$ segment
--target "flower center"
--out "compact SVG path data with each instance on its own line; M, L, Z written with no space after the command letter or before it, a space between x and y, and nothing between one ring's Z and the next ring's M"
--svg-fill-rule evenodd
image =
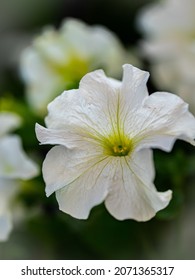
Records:
M114 135L116 136L110 136L106 139L104 141L104 146L105 152L107 155L114 156L126 156L130 154L130 153L133 149L133 141L124 135L121 137Z
M121 145L115 145L113 148L113 155L116 156L124 156L128 155L129 151L130 151L129 147Z

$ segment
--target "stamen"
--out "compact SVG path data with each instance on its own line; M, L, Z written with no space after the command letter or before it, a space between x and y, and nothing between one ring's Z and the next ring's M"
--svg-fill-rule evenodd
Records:
M129 155L129 154L133 149L133 141L126 136L124 134L122 138L121 136L120 138L115 135L114 136L110 136L106 139L104 139L104 150L107 155L112 156L125 156Z

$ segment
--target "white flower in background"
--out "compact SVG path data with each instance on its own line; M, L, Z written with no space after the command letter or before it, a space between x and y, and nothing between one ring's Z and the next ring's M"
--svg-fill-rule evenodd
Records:
M195 119L188 109L188 105L177 96L166 92L157 92L149 96L146 85L149 74L130 65L125 64L122 82L106 77L102 70L98 70L85 75L80 82L79 89L66 91L51 102L48 107L49 112L46 121L47 129L36 124L36 132L38 140L43 144L52 144L57 145L50 150L43 164L43 175L46 185L46 192L47 196L55 192L61 210L77 218L86 219L92 207L104 201L107 209L114 217L120 220L131 218L140 221L145 221L153 217L156 212L167 206L171 198L171 191L158 192L153 184L154 176L154 168L151 147L170 151L176 139L182 139L195 145Z
M195 112L195 0L162 0L144 9L138 17L138 23L140 30L142 30L145 37L145 42L141 45L143 53L151 63L151 69L152 75L157 85L161 88L166 88L181 96L184 100L190 104L190 108Z
M56 30L52 27L46 28L41 35L35 38L32 46L23 51L21 58L21 68L22 76L27 88L27 98L33 109L42 115L46 113L47 104L64 90L74 87L86 73L96 69L103 68L106 73L115 77L121 76L121 66L125 61L134 62L135 59L128 54L116 36L106 28L99 26L89 26L79 20L73 19L67 19L62 25L60 29Z
M13 209L12 210L14 196L15 197L19 191L20 185L20 180L26 180L31 178L37 175L38 169L34 162L27 157L22 148L20 137L16 135L7 134L12 130L16 128L20 125L20 118L16 115L11 113L1 112L0 115L0 241L6 241L13 227L12 223Z

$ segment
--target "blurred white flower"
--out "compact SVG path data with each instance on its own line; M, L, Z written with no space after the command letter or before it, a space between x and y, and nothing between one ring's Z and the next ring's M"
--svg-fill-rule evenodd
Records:
M140 30L142 30L146 40L141 45L143 53L151 63L151 73L158 87L168 89L181 96L184 100L190 104L190 109L195 113L195 0L162 0L144 9L140 14L138 18L138 23Z
M59 31L51 27L47 27L40 36L36 37L32 45L23 52L21 56L21 70L22 76L27 88L27 98L33 109L42 115L46 113L46 105L65 89L73 88L87 72L101 68L105 70L107 74L111 75L115 77L121 76L121 65L127 61L133 63L135 59L123 47L119 40L112 32L105 28L100 26L89 26L79 20L73 19L67 19L62 25Z
M55 192L61 210L77 218L86 219L92 207L104 201L107 209L114 217L120 220L131 218L140 221L145 221L151 218L160 210L167 206L171 198L171 191L158 192L153 184L154 176L154 170L151 147L170 151L176 139L183 139L195 145L195 118L188 112L188 106L176 95L164 92L157 92L149 96L146 85L149 74L130 65L125 64L122 82L106 77L102 70L98 70L85 75L80 82L79 89L66 91L49 104L48 109L49 113L46 119L47 129L36 124L36 132L38 140L43 144L52 144L57 145L50 150L43 164L43 175L46 185L46 192L47 196Z
M12 228L12 218L13 212L12 205L14 197L16 196L19 190L20 184L20 180L26 180L32 178L38 174L38 169L35 163L27 157L22 148L21 140L20 140L19 136L15 135L8 134L11 130L17 128L20 124L20 118L16 115L11 113L1 112L0 115L0 179L0 241L6 241Z
M19 127L21 123L21 120L19 116L15 114L11 113L4 112L0 112L0 137L4 136L11 131Z

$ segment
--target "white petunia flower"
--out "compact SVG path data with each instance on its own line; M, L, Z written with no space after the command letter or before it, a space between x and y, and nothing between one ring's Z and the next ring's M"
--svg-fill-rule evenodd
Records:
M13 225L12 218L13 214L12 203L19 190L20 186L20 180L26 180L32 178L38 174L38 168L36 164L30 159L26 155L23 150L20 138L16 135L11 135L7 133L11 130L17 128L20 124L20 119L17 115L10 113L5 112L1 112L0 115L0 241L4 241L7 240L12 229Z
M80 82L79 89L66 91L49 104L48 109L49 113L46 119L47 129L36 124L36 132L38 140L43 144L52 144L57 145L50 150L43 164L43 175L46 185L46 192L47 196L55 192L61 210L77 218L83 219L87 218L92 207L104 201L107 209L114 217L120 220L132 218L138 221L145 221L153 217L156 212L166 207L171 199L171 191L158 192L153 184L154 176L154 168L151 148L159 148L166 151L170 151L176 139L182 139L195 145L195 118L188 112L188 105L177 96L166 92L157 92L149 96L146 85L149 74L127 64L123 66L124 70L122 82L106 77L102 70L98 70L85 75Z
M138 18L138 24L145 37L145 41L141 45L141 49L146 57L151 63L151 71L157 86L173 91L182 97L185 101L189 103L191 109L195 114L195 35L195 0L162 0L145 8L140 14Z
M116 77L121 76L121 65L128 59L131 63L133 59L127 53L118 39L112 32L105 28L100 26L89 26L79 20L73 19L67 19L62 25L59 31L51 27L46 28L42 34L35 39L32 46L28 48L22 53L21 60L21 70L23 79L27 87L27 98L29 103L36 112L42 114L46 114L46 105L65 89L75 86L86 73L99 68L103 68L107 74Z

